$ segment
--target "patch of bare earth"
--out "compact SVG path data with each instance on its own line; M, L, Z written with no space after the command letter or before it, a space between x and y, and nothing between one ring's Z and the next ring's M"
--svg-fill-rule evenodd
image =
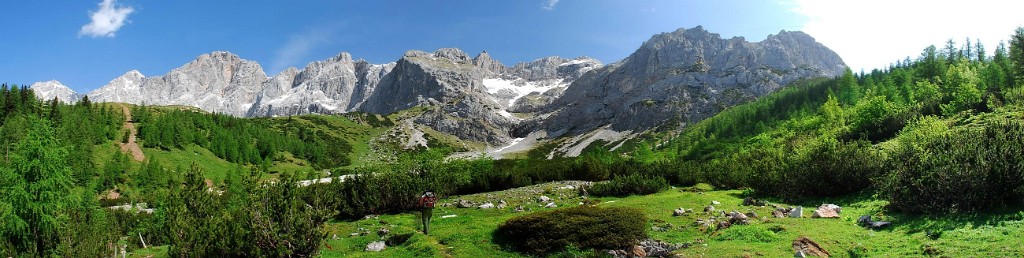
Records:
M139 161L143 161L145 158L144 154L139 146L136 141L137 129L136 131L135 123L132 119L130 108L126 105L123 105L122 108L125 118L124 127L130 132L129 137L127 143L120 143L120 147L121 151L125 152L131 155L134 160Z

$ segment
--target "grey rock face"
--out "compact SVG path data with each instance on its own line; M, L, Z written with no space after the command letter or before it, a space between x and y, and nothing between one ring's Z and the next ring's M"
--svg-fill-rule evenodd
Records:
M242 59L235 55L227 52L215 52L202 55L193 61L162 76L147 78L137 71L131 71L107 84L107 85L88 94L95 102L122 102L134 104L165 105L190 105L209 111L241 116L245 115L261 90L262 83L268 79L259 64L252 61Z
M290 68L264 83L264 90L253 104L246 116L278 116L314 113L341 113L353 111L363 103L383 76L389 72L394 64L373 65L361 60L354 61L349 53L343 53L331 59L313 62L307 65L305 69L301 70Z
M55 98L64 103L74 103L81 99L82 95L77 93L60 82L55 80L50 80L52 81L38 82L33 83L30 87L33 91L35 95L39 100L48 101L52 100Z
M467 140L483 142L490 146L503 146L534 131L544 131L547 138L582 135L595 129L637 132L673 121L692 123L710 116L727 107L762 96L797 80L840 74L845 66L838 56L804 33L783 31L760 42L750 43L741 38L726 39L697 27L653 36L625 60L606 66L589 57L574 58L546 57L508 67L484 52L472 58L460 49L446 48L434 52L408 51L396 63L372 64L343 53L329 59L310 63L302 69L289 68L269 78L258 64L224 51L201 55L193 61L162 76L146 77L137 71L131 71L89 94L93 101L157 105L190 105L209 111L247 117L295 115L311 113L341 113L357 111L386 114L417 107L423 110L409 120L423 126Z
M193 61L162 76L147 78L137 71L131 71L89 94L95 101L158 105L191 105L208 111L248 117L297 115L312 113L342 113L356 111L385 114L419 106L430 107L422 114L413 118L415 122L464 139L498 145L509 141L508 132L518 119L507 113L515 101L528 94L535 94L520 104L518 110L531 111L554 100L569 82L584 72L601 65L596 60L585 58L570 60L550 57L508 68L485 52L472 59L460 49L446 48L434 52L408 51L397 63L371 64L362 60L354 60L350 54L344 52L330 59L310 63L303 69L289 68L268 79L259 65L226 52L203 54ZM497 81L503 88L490 92L484 82Z
M555 137L565 134L574 135L607 125L617 131L649 129L668 121L695 122L708 117L723 109L770 93L785 85L801 79L837 76L846 68L839 56L804 33L783 31L760 42L752 43L741 38L723 39L718 35L696 28L655 35L626 59L585 74L568 87L563 95L545 108L544 112L555 113L548 118L527 123L517 130L517 136L537 129L556 133L548 135Z

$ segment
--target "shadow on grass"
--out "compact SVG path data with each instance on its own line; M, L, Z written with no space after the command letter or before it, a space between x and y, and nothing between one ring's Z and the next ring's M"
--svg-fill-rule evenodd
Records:
M1009 207L981 212L953 212L945 214L923 214L901 213L892 213L890 216L894 224L898 227L907 229L908 234L923 232L928 236L932 238L938 238L941 232L962 228L972 228L982 226L998 226L1002 222L1007 221L1024 220L1024 207L1016 206L1018 207Z
M1024 220L1024 205L1020 205L1001 208L997 208L979 212L952 212L941 214L922 214L897 211L889 205L887 201L878 199L869 191L849 195L832 197L815 197L793 198L765 197L759 199L784 206L796 205L813 208L823 204L835 204L841 207L851 207L861 209L863 214L849 214L856 217L864 215L871 215L873 220L890 221L894 225L880 230L889 231L896 229L905 229L907 234L912 234L924 232L930 238L938 238L942 232L962 228L972 228L982 226L996 226L1005 221L1015 221ZM728 195L741 199L749 196L760 198L745 192L735 192Z

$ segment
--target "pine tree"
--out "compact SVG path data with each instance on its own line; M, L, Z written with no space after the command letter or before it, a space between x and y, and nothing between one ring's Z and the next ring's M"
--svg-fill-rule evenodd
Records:
M858 84L857 81L852 72L848 67L840 79L839 86L840 97L843 104L847 105L851 105L855 104L858 99L862 96L861 88Z
M979 39L976 43L975 47L975 51L977 56L977 61L982 63L986 62L986 52L984 47L981 41Z
M0 213L3 224L0 228L0 233L13 244L17 253L35 254L35 256L52 256L61 239L58 233L68 226L67 212L75 207L76 203L71 193L73 185L72 171L67 161L68 151L56 137L48 122L32 116L29 121L29 127L25 137L20 140L16 149L11 158L10 167L0 168L0 203L8 203L13 210Z
M1012 64L1012 74L1014 78L1015 85L1024 85L1024 27L1018 27L1015 32L1011 37L1009 49L1009 59Z
M951 39L949 39L946 43L946 45L942 53L946 59L946 64L954 64L956 61L961 55L961 53L955 46L956 42Z

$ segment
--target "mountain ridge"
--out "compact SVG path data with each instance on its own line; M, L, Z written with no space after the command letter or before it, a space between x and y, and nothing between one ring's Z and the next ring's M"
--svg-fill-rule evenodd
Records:
M259 64L223 50L201 55L194 60L161 76L146 77L134 70L87 94L93 101L156 105L187 105L240 117L284 116L314 113L329 114L356 112L387 114L415 107L428 107L408 123L398 123L404 138L423 133L415 124L426 126L436 131L498 148L532 135L538 139L551 139L568 136L575 137L602 130L607 131L586 136L612 142L672 121L691 124L728 107L762 96L797 80L838 75L846 67L840 57L805 33L781 31L759 42L748 42L741 37L725 38L698 27L653 35L627 58L608 65L589 57L565 58L554 56L506 66L484 51L472 57L458 48L442 48L432 52L408 50L396 62L372 64L345 52L324 60L311 62L301 69L290 67L271 77L266 75Z

